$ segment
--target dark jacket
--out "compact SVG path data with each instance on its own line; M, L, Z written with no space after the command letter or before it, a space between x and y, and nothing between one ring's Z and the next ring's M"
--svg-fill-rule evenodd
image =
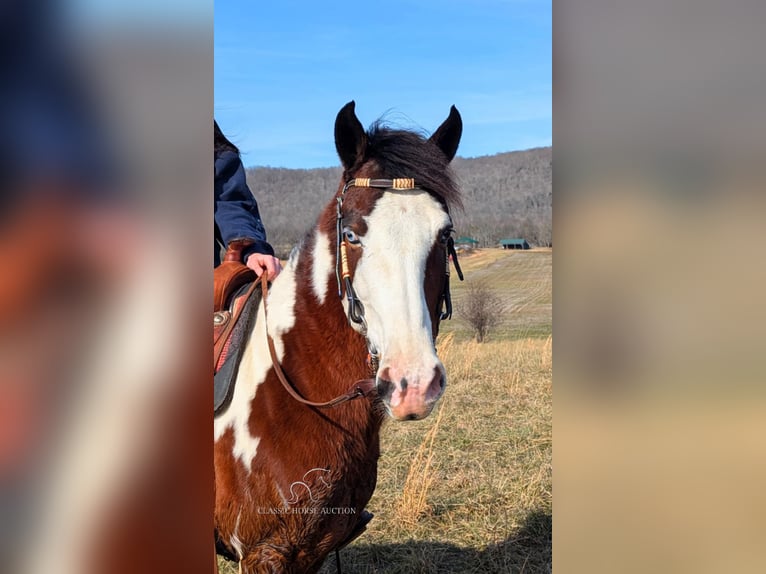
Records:
M226 245L233 239L250 238L255 240L255 244L247 249L243 254L245 259L254 252L275 255L272 246L267 242L265 230L259 214L258 206L247 184L243 165L238 155L232 151L224 151L216 156L215 163L214 196L215 241L214 250L214 266L220 265L219 241Z

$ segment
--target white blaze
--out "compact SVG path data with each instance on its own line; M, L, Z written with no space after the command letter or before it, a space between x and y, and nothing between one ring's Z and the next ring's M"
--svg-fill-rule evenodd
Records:
M426 261L440 231L449 224L449 218L441 204L426 192L418 191L386 191L378 201L372 212L366 219L368 230L362 238L363 253L353 277L353 284L358 296L364 305L369 339L381 353L382 366L395 365L399 368L407 367L408 381L416 385L429 383L433 376L433 368L440 364L433 347L431 321L423 287Z

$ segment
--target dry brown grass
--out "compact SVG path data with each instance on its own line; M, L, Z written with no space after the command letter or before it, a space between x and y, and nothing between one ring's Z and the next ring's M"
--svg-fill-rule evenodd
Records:
M420 517L424 515L428 507L426 497L436 477L432 470L432 464L434 456L434 440L438 431L444 410L439 410L434 424L425 435L414 456L410 465L401 496L396 505L395 512L396 519L400 522L410 525L415 525Z
M438 351L447 368L449 385L436 411L424 421L385 424L382 433L377 489L367 508L376 515L365 534L340 553L344 574L551 572L552 418L550 307L550 251L513 253L491 250L465 259L466 280L476 273L494 283L498 289L524 303L518 317L505 317L507 323L538 326L525 331L521 328L510 329L484 343L478 344L455 319L437 341ZM335 559L331 556L321 571L325 574L335 573ZM226 574L237 571L227 566Z
M550 572L551 500L551 338L480 344L473 342L458 343L439 349L451 378L438 412L424 421L406 424L387 423L382 436L383 453L379 465L378 487L368 507L376 516L365 535L341 554L344 572L374 573L429 572ZM323 572L333 572L334 559L330 559Z

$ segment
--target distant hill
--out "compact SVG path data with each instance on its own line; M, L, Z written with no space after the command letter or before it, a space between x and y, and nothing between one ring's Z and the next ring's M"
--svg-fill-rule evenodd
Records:
M547 147L474 158L456 158L452 164L463 193L464 212L453 214L458 236L471 236L477 239L482 247L495 245L500 239L508 237L525 237L532 245L550 245L552 241L552 147ZM246 169L248 182L258 201L270 241L283 257L314 223L318 214L337 190L341 174L341 168L290 169L284 168L255 167Z
M456 158L452 165L458 177L463 194L465 213L453 216L459 234L476 238L482 247L494 246L501 238L524 237L532 245L547 246L552 244L552 147L546 147L468 159Z

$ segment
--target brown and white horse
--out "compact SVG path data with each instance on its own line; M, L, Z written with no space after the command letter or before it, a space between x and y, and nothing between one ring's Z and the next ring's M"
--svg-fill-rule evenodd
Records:
M426 418L446 387L445 369L433 347L445 303L449 309L450 208L461 202L448 165L457 151L463 125L456 108L429 139L409 131L387 129L377 123L365 133L351 102L340 110L335 123L335 144L345 172L336 195L321 213L315 227L294 251L258 311L257 320L242 359L231 404L215 421L215 526L219 550L239 560L241 572L316 572L329 553L352 535L375 488L379 447L379 430L386 412L397 421ZM276 357L294 390L310 401L326 401L344 393L356 381L370 376L370 364L375 365L375 396L363 397L327 409L310 407L295 400L278 379L269 353L267 331L273 341Z

